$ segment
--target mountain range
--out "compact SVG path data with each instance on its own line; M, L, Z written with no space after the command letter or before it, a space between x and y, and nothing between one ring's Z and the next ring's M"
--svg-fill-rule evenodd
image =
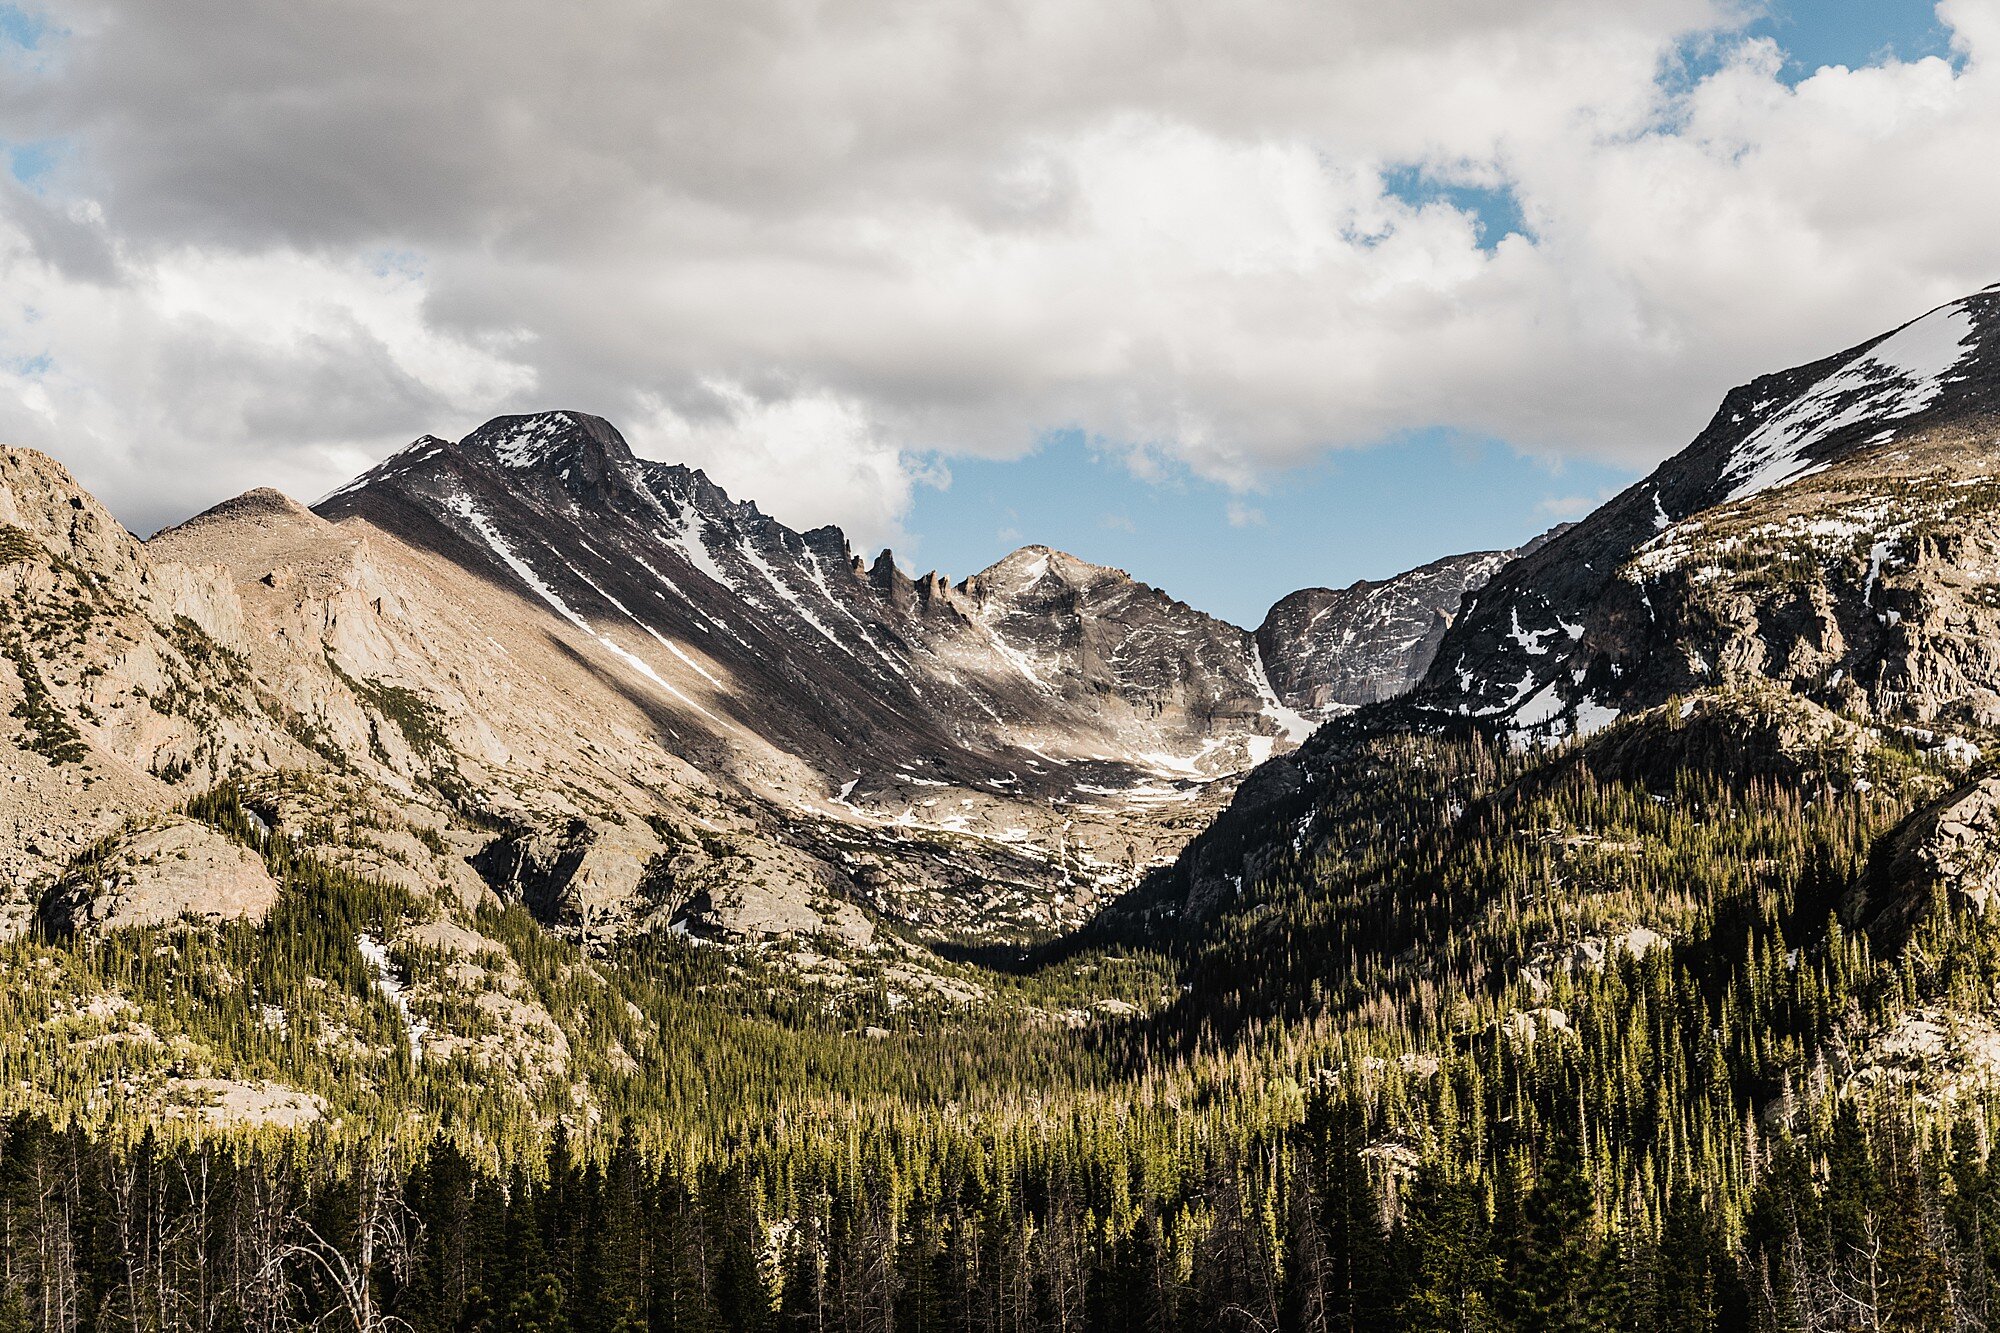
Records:
M983 934L1060 929L1176 849L1225 798L1235 776L1306 737L1311 721L1275 694L1263 645L1288 691L1316 714L1400 685L1426 648L1398 642L1385 669L1356 657L1405 634L1404 583L1415 584L1427 635L1467 577L1424 572L1354 588L1285 637L1245 633L1127 576L1043 547L1027 547L961 582L903 574L889 551L864 561L836 528L799 533L724 494L699 471L637 459L609 423L577 412L496 419L456 444L425 436L309 510L273 491L251 492L137 544L47 459L10 454L9 521L24 554L48 553L51 581L72 580L93 632L78 661L47 661L48 696L120 798L16 817L44 837L12 849L17 877L47 872L137 810L172 804L170 791L246 769L327 768L438 812L506 830L474 855L481 873L565 927L617 932L649 924L736 938L838 929L865 936L854 904L933 933ZM1498 555L1461 561L1468 572L1498 567ZM47 785L33 756L20 766Z
M312 506L256 490L140 542L46 455L0 451L0 869L5 872L0 1101L38 1157L0 1182L35 1241L27 1284L41 1313L81 1264L104 1291L139 1291L143 1244L228 1256L233 1308L253 1309L272 1273L307 1272L287 1299L317 1311L378 1242L401 1257L339 1290L356 1327L530 1327L1795 1328L1974 1327L1998 1299L2000 1052L2000 750L2000 285L1831 356L1735 388L1693 443L1594 512L1517 550L1454 555L1386 580L1293 592L1250 631L1112 570L1034 545L956 582L857 554L837 528L795 532L688 468L638 458L609 423L576 411L496 418L456 443L426 436ZM227 1217L118 1231L136 1199L195 1199L214 1143L240 1154Z

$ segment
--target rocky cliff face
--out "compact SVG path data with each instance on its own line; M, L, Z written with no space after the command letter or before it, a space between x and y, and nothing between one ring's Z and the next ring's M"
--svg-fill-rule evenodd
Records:
M2000 564L2000 492L1994 481L2000 396L2000 289L1989 288L1857 348L1735 389L1694 444L1578 525L1499 572L1445 636L1418 697L1431 713L1479 719L1524 735L1559 736L1591 731L1618 716L1691 691L1751 679L1771 680L1832 707L1921 722L1952 716L1984 728L2000 718L2000 652L1990 588Z
M1322 718L1401 695L1422 680L1466 594L1482 587L1519 552L1487 551L1447 557L1381 581L1362 580L1341 589L1306 588L1277 601L1255 633L1260 652L1278 699L1310 717Z
M267 914L277 898L278 886L261 858L205 824L184 817L170 816L124 829L71 866L56 890L39 905L45 921L59 933L169 925L185 917L201 921L257 919Z

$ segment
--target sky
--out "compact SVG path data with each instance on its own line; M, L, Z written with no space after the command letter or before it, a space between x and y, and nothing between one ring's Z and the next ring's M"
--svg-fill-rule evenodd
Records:
M1383 576L1453 551L1509 546L1584 512L1692 439L1731 384L1854 344L2000 278L2000 0L1622 0L1241 0L680 0L607 0L582 11L530 1L15 0L0 21L0 440L50 451L142 534L258 484L314 499L421 434L460 435L499 413L570 407L611 418L641 454L692 463L795 527L841 523L860 550L892 545L907 568L961 577L1032 541L1118 567L1244 625L1291 588Z

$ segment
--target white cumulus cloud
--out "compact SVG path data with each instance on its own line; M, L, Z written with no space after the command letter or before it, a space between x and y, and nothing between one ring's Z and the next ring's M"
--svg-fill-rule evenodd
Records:
M1076 430L1143 468L1171 461L1250 494L1273 470L1436 425L1540 454L1644 463L1685 443L1729 384L1857 341L2000 276L1991 220L1999 211L2000 2L1945 0L1955 59L1878 60L1786 83L1776 46L1739 37L1744 14L1721 0L1424 0L1393 6L1312 0L951 3L607 0L586 10L514 0L436 3L45 0L36 51L15 54L0 92L0 140L35 146L50 165L0 193L0 435L56 452L141 528L262 482L314 496L420 432L459 433L498 412L562 405L611 417L644 453L687 460L793 523L841 522L863 543L898 541L914 487L944 481L935 458L1020 456L1051 430ZM1414 203L1390 187L1411 177L1506 193L1525 225L1498 239L1444 196Z

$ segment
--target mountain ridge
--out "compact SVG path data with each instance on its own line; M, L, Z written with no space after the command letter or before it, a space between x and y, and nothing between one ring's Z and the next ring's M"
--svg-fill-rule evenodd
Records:
M1718 662L1744 643L1682 621L1652 630L1664 604L1705 607L1711 620L1723 590L1743 583L1730 569L1789 545L1842 565L1824 603L1808 617L1857 649L1843 673L1878 669L1889 636L1872 627L1876 584L1897 565L1906 516L1871 507L1871 493L1899 489L1899 503L1951 508L1965 498L1950 493L1979 471L1959 466L1984 445L1978 434L2000 409L2000 291L1989 287L1840 353L1753 380L1730 391L1696 440L1571 529L1497 574L1443 641L1416 695L1432 712L1511 720L1523 731L1575 733L1624 708L1657 704L1702 675L1687 662L1673 663L1670 641ZM1800 524L1796 533L1758 529L1760 524ZM1704 549L1723 561L1693 558ZM1839 527L1807 531L1814 521ZM1764 594L1741 586L1754 603Z
M1034 562L1019 552L953 586L934 574L912 580L886 554L865 565L835 527L797 533L745 501L737 501L695 469L637 459L609 424L582 414L556 413L497 419L456 445L421 441L320 503L319 513L337 519L358 513L411 539L439 529L458 541L463 560L513 574L567 620L588 604L593 616L674 640L675 658L696 649L712 671L720 654L751 680L781 674L770 687L837 692L858 716L879 699L909 717L923 708L913 670L950 638L993 638L984 622L1019 611L995 600L1032 593L1051 569L1044 560L1033 579L1001 587L996 580ZM1039 598L1050 615L1069 592L1116 593L1122 603L1158 601L1141 613L1178 618L1185 636L1225 639L1229 628L1118 572L1064 557L1060 576ZM1226 662L1229 644L1217 641L1202 666L1219 679L1195 704L1197 711L1254 717L1256 690L1244 662ZM1018 689L991 679L968 686L963 650L949 668L955 685L981 690L985 712L1025 705ZM1050 689L1016 644L990 644L1031 690ZM545 546L545 531L574 526L585 513L614 525L568 536L560 556ZM965 728L926 727L925 742L963 748L975 740ZM1061 649L1077 630L1047 626L1038 647ZM685 694L675 663L648 662ZM877 737L911 760L909 736ZM613 562L594 543L621 545L629 561ZM809 661L817 674L810 681L785 667ZM858 678L877 698L857 699L851 685ZM510 484L497 486L489 468L506 467ZM1154 751L1185 754L1186 743ZM625 577L636 566L647 579Z

